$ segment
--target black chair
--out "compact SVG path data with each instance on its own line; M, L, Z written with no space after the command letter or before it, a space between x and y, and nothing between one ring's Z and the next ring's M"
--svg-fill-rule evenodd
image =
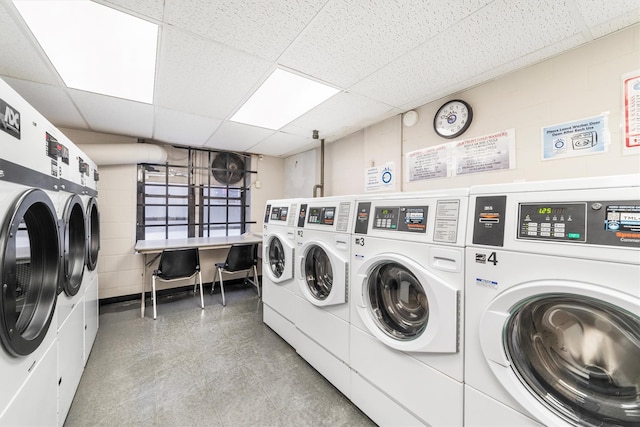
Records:
M183 249L169 249L162 251L158 267L153 273L152 284L153 316L156 320L156 279L168 282L190 278L197 275L197 280L194 284L194 293L195 295L197 283L199 283L201 302L201 308L204 309L204 305L202 281L199 258L199 252L198 248L187 248Z
M212 284L212 295L215 288L216 278L218 275L220 278L220 283L222 299L222 306L226 305L223 280L223 274L229 274L246 270L245 284L250 283L255 286L260 298L260 289L257 272L258 254L258 243L253 244L247 244L233 245L229 251L225 262L215 264L216 268ZM253 271L253 280L249 279L249 274Z

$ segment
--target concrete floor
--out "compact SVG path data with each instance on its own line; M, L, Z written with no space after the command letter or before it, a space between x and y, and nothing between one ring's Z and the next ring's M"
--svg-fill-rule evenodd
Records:
M121 426L125 425L210 426L369 426L376 425L306 362L283 340L262 322L262 303L253 287L239 284L226 287L227 306L222 308L219 287L213 297L205 288L205 310L199 308L199 299L189 292L159 298L158 317L154 322L149 303L145 319L140 317L139 300L101 306L97 338L65 424L69 426Z

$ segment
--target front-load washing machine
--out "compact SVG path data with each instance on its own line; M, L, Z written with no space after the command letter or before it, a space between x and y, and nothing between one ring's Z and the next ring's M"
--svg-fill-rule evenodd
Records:
M351 307L350 354L352 401L379 425L463 425L463 329L464 247L468 201L468 189L452 189L443 191L402 193L357 198L351 260Z
M99 288L98 259L100 248L100 218L98 204L98 192L99 172L95 162L80 149L77 160L77 164L83 189L80 197L85 204L86 232L86 255L85 272L83 277L84 301L84 363L86 364L97 335L99 310Z
M58 162L46 155L48 148L47 133L51 131L50 124L10 87L0 79L0 225L0 281L2 288L0 295L0 366L0 425L49 425L57 423L57 318L56 303L61 270L62 248L60 236L60 223L58 213Z
M87 223L84 204L81 198L84 190L81 173L76 161L80 154L80 149L62 134L47 136L57 144L59 156L60 184L60 210L62 214L61 233L63 246L62 279L62 289L58 297L58 335L59 357L58 367L59 385L59 423L63 424L80 381L85 366L84 355L85 325L84 316L86 279L84 274L87 255Z
M294 323L300 332L300 343L296 349L299 354L346 396L350 396L349 373L349 328L350 314L348 302L348 292L351 232L354 208L354 197L338 196L309 199L300 203L300 210L296 244L297 250L298 303L295 307Z
M476 426L547 425L552 426L640 426L640 175L622 176L471 187L466 260L465 425Z
M294 324L294 308L297 303L295 289L297 285L295 275L295 249L297 218L299 201L294 199L267 200L263 231L263 260L262 277L263 321L294 348L296 348L299 333Z

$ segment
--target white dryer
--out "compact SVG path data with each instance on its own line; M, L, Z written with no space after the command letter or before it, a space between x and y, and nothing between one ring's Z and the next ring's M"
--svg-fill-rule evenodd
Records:
M85 267L87 255L87 223L84 204L81 197L84 191L82 176L76 159L80 156L80 149L59 132L54 135L48 134L47 137L51 144L56 146L55 150L50 150L49 157L57 157L59 168L60 187L59 198L61 217L61 236L63 248L61 279L61 289L58 298L58 335L59 357L58 369L59 385L59 423L63 424L80 381L85 365L85 294L86 286Z
M98 203L98 191L99 173L96 163L82 151L78 149L78 157L72 159L72 164L76 163L80 176L80 182L83 187L80 197L83 201L85 208L86 228L86 261L82 285L84 297L84 363L86 364L97 335L99 310L99 285L98 262L100 247L100 219Z
M348 303L348 292L351 232L353 220L354 204L354 197L339 196L309 199L301 202L296 245L296 273L298 281L298 303L295 307L294 323L300 332L300 343L296 348L298 353L347 397L350 395L349 372L349 331L350 311Z
M0 425L49 425L57 423L57 315L56 306L61 267L62 251L58 212L58 175L57 163L46 155L48 148L46 135L51 125L11 88L0 79L0 234L0 281L2 288L0 295L0 376L2 383L0 390Z
M532 425L566 426L640 425L640 175L623 176L471 187L466 276L466 296L465 425L491 426Z
M295 277L295 245L299 200L293 199L267 200L263 231L263 257L262 279L263 321L294 348L296 349L299 333L294 324L294 308L297 302L295 289L297 285Z
M463 332L464 244L468 203L468 189L456 189L436 192L402 193L358 198L352 246L351 267L351 308L350 353L352 401L375 422L381 425L462 425L463 397Z

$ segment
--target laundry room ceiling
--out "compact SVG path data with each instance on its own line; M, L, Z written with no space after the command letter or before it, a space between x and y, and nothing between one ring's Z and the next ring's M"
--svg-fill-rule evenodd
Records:
M0 75L57 127L88 130L168 143L285 157L318 146L311 133L315 129L329 143L377 122L540 61L586 43L640 21L639 0L537 0L424 0L416 1L366 0L101 0L95 2L159 25L153 104L149 104L68 88L10 0L0 0ZM229 120L277 67L339 89L339 93L276 131Z

